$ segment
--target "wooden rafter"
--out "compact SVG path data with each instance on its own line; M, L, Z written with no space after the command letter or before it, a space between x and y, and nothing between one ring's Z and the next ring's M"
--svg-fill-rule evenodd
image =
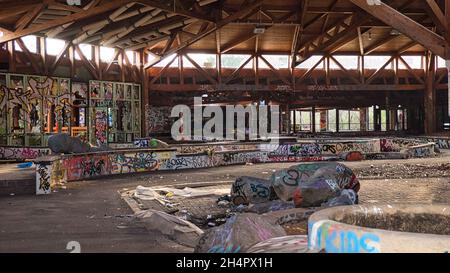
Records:
M81 50L78 45L74 45L75 52L77 53L80 58L82 63L88 70L95 79L99 79L99 76L96 69L95 65L92 64L91 61L89 61Z
M201 13L194 12L187 10L182 6L174 4L174 1L166 1L144 0L138 0L140 1L135 1L145 5L157 8L164 11L191 18L209 22L214 22L214 19Z
M341 63L332 56L330 54L330 59L347 75L348 75L351 80L356 84L361 84L361 82L356 79Z
M28 27L45 9L48 5L50 3L54 1L50 0L46 0L41 4L36 5L36 6L24 15L22 17L16 24L15 27L15 31L20 31Z
M33 53L31 53L22 40L22 39L15 40L19 46L25 54L30 62L32 67L35 72L36 73L40 74L42 73L43 75L43 71L40 69L38 61Z
M391 64L395 57L393 55L385 64L376 71L367 79L366 84L370 84L380 73L381 71L385 70L386 67L390 64Z
M408 71L419 83L424 84L425 82L418 76L417 75L407 62L406 62L401 55L400 57L399 55L398 60L402 62L407 69Z
M270 69L276 76L277 77L281 80L287 85L291 85L292 83L289 81L282 75L279 72L268 60L261 55L259 57Z
M443 12L439 6L435 1L436 0L425 0L426 4L425 6L428 13L433 21L439 29L443 31L447 31L447 20Z
M150 81L150 85L153 85L160 77L173 63L176 59L178 57L182 57L180 56L174 56L171 60L171 61L166 64L165 67L162 68L154 78Z
M235 78L242 70L254 57L255 56L250 56L247 60L240 65L224 82L224 84L227 84Z
M200 73L202 75L211 83L214 84L218 84L218 81L215 79L206 71L191 58L186 54L184 56Z
M63 48L59 54L56 57L51 66L50 64L49 70L49 74L51 75L53 74L55 70L62 58L67 52L69 48L71 45L71 43L66 42Z

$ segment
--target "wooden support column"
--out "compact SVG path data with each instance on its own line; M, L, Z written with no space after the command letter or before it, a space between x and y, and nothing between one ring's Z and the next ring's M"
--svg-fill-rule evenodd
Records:
M374 107L374 129L376 132L380 132L381 130L381 110L379 106L378 107Z
M37 37L37 39L38 51L40 55L40 59L42 63L42 71L44 75L47 75L52 76L50 75L49 75L49 71L48 67L47 56L46 51L47 51L46 47L47 47L46 43L46 39L43 37Z
M450 79L450 0L445 0L445 9L446 27L446 31L445 35L446 45L445 51L446 67L448 71L448 75L449 79ZM448 110L448 117L450 117L450 80L448 82Z
M146 121L146 112L149 107L149 81L148 72L144 67L145 64L147 59L147 55L145 52L145 50L141 50L141 51L139 55L139 68L141 75L142 82L141 83L142 92L141 107L142 118L141 127L141 137L145 137L149 136L149 130L148 125Z
M312 123L312 133L316 133L316 107L312 107L312 112L311 110L312 119L311 117Z
M93 46L94 54L94 63L98 72L97 71L99 79L99 80L103 80L103 71L101 65L100 48L100 46Z
M326 132L328 129L328 119L327 110L321 110L320 113L320 131L322 132Z
M339 129L340 124L339 115L339 109L336 109L336 131L338 134L340 130Z
M16 57L14 41L9 41L7 42L8 56L9 68L9 72L14 73L16 72Z
M385 94L385 103L386 121L386 131L390 131L391 130L390 113L390 99L389 94L387 91Z
M72 79L75 78L76 74L75 57L75 50L73 45L72 44L69 48L69 52L70 70L70 74Z
M365 107L360 109L360 131L362 132L366 132L368 127L367 120L367 107L366 109Z
M184 84L184 65L183 60L184 62L184 56L183 54L179 54L178 57L178 64L179 76L180 84Z
M295 135L297 132L296 127L297 123L297 119L296 117L297 111L295 110L293 110L293 131Z
M425 134L430 135L436 132L436 94L434 86L435 72L435 57L432 53L431 55L427 56L427 66L426 81L424 99L424 111L425 115L424 124Z

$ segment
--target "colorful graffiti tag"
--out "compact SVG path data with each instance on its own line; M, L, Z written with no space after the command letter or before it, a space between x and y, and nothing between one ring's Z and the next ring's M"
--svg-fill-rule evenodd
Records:
M319 251L324 250L328 253L380 253L380 239L378 235L368 232L348 230L339 224L329 221L322 221L324 222L308 223L309 235L309 248Z
M38 195L45 194L49 194L51 191L51 169L52 167L51 162L42 162L36 166L36 194Z
M154 134L160 134L165 133L169 134L171 129L171 120L170 116L171 112L171 107L150 107L146 106L145 113L145 121L147 125L149 135Z
M107 115L106 110L96 109L95 114L95 135L97 142L99 146L103 145L107 143Z
M0 147L0 159L15 160L35 159L39 157L49 155L51 151L47 148L40 148L20 147Z

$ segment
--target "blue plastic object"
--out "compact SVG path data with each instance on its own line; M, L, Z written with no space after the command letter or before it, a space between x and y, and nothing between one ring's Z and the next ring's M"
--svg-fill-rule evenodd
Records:
M24 162L26 163L21 163L17 165L17 168L23 169L32 167L33 163L34 162Z

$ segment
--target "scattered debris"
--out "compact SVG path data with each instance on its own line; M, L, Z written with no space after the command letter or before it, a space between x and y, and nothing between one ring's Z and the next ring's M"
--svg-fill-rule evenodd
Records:
M198 240L203 233L201 229L196 226L188 221L184 220L179 217L174 216L160 211L151 210L147 210L135 215L138 220L143 222L147 230L152 231L156 231L161 233L167 236L171 239L180 244L191 247L196 247Z
M259 243L253 246L247 250L247 253L317 253L314 251L310 251L308 248L308 239L306 235L297 235L293 236L287 236L275 238L270 239Z
M245 213L232 216L223 225L211 229L205 232L201 237L198 244L195 249L195 253L233 253L246 252L246 250L257 243L273 238L285 236L287 234L280 225L275 225L270 223L262 216L254 214Z
M262 203L269 201L274 196L273 191L270 186L270 181L268 180L252 177L243 176L236 179L232 186L231 191L231 199L233 204L238 206L242 204L244 205Z

